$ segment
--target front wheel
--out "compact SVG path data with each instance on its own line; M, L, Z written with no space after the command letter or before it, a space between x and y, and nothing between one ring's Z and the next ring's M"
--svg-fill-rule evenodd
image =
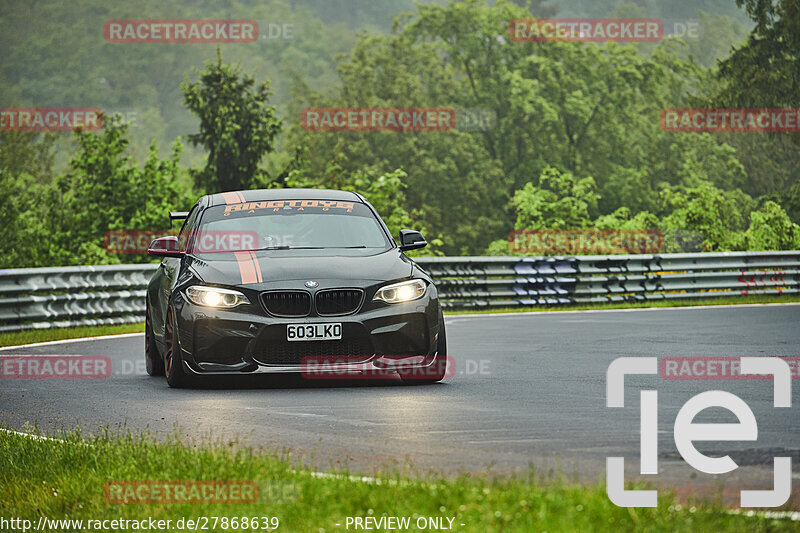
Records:
M151 319L149 301L146 304L145 340L145 350L146 370L148 375L153 376L165 376L164 360L158 350L153 332Z
M448 361L447 354L447 347L445 325L443 315L440 311L440 328L437 341L437 353L431 366L425 369L425 378L419 378L417 377L411 378L404 377L400 372L400 376L404 383L412 385L432 384L443 380L446 374Z
M191 386L193 381L192 376L186 373L184 366L178 339L175 315L171 307L168 307L167 319L165 325L165 334L164 338L165 344L164 364L166 377L168 385L173 388L183 388Z

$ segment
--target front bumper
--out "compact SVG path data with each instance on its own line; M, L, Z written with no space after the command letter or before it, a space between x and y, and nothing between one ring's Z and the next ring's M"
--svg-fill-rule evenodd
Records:
M435 290L420 300L363 310L353 315L334 317L309 316L302 318L279 318L262 314L258 308L225 311L198 306L179 296L175 303L178 337L185 369L192 374L205 375L275 374L298 373L312 378L370 376L379 376L397 370L419 373L436 365L437 344L440 327L440 308ZM285 339L287 324L317 324L342 323L342 341L326 341L290 342Z

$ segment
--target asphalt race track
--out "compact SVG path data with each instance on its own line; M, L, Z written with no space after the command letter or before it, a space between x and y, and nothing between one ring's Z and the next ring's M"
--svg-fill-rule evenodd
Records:
M606 369L618 357L673 356L800 356L800 304L789 305L462 316L447 317L449 351L455 362L455 375L444 383L427 386L404 386L398 380L331 382L242 378L199 390L170 390L163 378L150 378L144 372L143 335L2 350L0 355L98 355L111 357L113 371L109 379L0 379L0 424L20 432L33 425L48 434L78 426L90 434L102 426L129 431L148 430L161 437L178 431L188 439L234 439L258 447L292 453L295 459L319 469L342 466L365 475L396 466L416 471L432 469L448 474L466 471L504 474L525 471L532 464L540 474L556 468L571 478L593 481L604 476L605 456L625 456L630 477L637 475L639 451L639 388L659 390L659 476L647 476L653 483L713 485L724 478L726 486L770 487L773 456L792 456L795 481L800 477L800 385L793 380L792 409L772 408L773 389L770 381L668 381L657 376L626 379L625 409L609 409L605 402ZM713 388L738 394L752 408L760 429L757 442L698 443L700 451L729 453L742 468L719 478L695 472L680 459L673 438L673 425L679 408L694 395ZM698 422L736 422L731 412L713 408L698 416Z

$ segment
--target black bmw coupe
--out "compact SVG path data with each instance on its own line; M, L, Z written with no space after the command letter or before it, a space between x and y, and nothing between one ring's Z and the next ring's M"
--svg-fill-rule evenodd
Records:
M427 246L421 232L401 230L399 246L376 211L359 193L316 189L275 189L229 192L201 197L188 213L169 213L172 219L185 219L179 235L157 239L151 244L147 254L163 258L147 289L145 363L149 375L165 375L171 387L191 386L201 376L265 373L293 373L321 379L398 376L408 383L430 383L443 380L446 370L446 344L445 327L437 290L431 278L403 252Z

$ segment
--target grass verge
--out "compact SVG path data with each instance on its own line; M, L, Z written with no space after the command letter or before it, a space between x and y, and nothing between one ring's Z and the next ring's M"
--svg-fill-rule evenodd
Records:
M144 322L131 324L106 326L85 326L69 328L53 328L29 330L24 331L0 333L0 346L13 346L17 345L58 340L96 336L130 333L144 332Z
M212 518L206 524L208 531L241 531L230 522L224 528L221 518L278 517L278 531L346 531L347 517L409 517L414 531L418 517L443 518L456 531L748 531L797 531L796 521L732 515L724 508L716 505L676 506L673 496L662 492L657 509L626 509L611 504L602 485L587 486L570 484L562 480L537 481L536 476L486 480L480 477L410 479L395 473L366 483L343 475L319 477L306 470L297 470L287 457L256 453L233 442L181 444L177 438L160 443L147 436L114 436L107 434L83 440L78 432L65 435L63 441L37 440L0 430L0 517L30 520L34 529L42 516L48 519L93 520L172 520L169 532L194 529L176 525L179 518L218 517L215 528ZM257 503L231 504L212 503L178 504L107 503L105 491L107 483L129 480L176 480L255 481L261 490ZM80 529L74 522L68 527L50 524L46 531L72 531Z

